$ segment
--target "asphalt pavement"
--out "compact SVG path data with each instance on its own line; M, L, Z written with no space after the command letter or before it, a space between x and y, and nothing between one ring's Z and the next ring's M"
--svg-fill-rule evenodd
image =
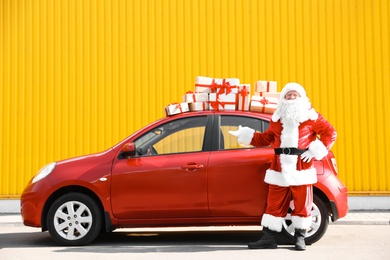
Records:
M333 225L390 225L390 210L388 211L350 211L345 217L340 219L335 222L329 222ZM22 219L20 214L0 214L0 226L23 226Z

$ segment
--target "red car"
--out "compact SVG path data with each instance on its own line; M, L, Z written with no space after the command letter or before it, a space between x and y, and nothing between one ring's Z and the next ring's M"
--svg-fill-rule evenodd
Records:
M117 228L231 225L259 225L266 206L268 186L264 181L265 172L269 167L274 151L271 147L239 147L236 137L228 134L228 130L236 130L239 125L248 126L261 132L268 128L271 115L258 113L234 111L205 111L203 112L190 112L164 118L153 123L138 131L113 147L103 152L48 164L29 182L21 197L21 212L24 224L28 226L41 227L43 232L47 230L56 243L63 245L84 245L90 243L103 231L110 232ZM314 186L313 223L307 234L306 241L309 245L319 240L326 232L330 218L333 222L346 215L348 210L347 199L347 189L337 176L336 161L331 151L327 157L314 163L317 170L318 183ZM293 230L289 215L285 220L282 236L289 241L293 241Z

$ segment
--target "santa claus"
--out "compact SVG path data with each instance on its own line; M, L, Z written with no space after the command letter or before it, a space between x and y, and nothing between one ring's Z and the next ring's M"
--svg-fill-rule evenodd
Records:
M288 212L291 198L293 199L294 207L291 220L295 230L295 249L304 251L306 247L304 239L307 230L311 225L312 221L311 212L313 197L312 185L317 182L316 170L313 166L313 158L319 160L326 156L336 139L336 132L332 125L313 109L303 87L296 83L289 83L282 89L276 111L272 116L269 128L264 133L256 132L251 128L239 126L239 130L229 132L238 138L238 142L244 145L263 146L273 146L275 153L271 166L266 172L265 182L269 184L269 190L266 210L261 223L263 227L263 237L259 241L248 244L249 249L277 248L276 236L282 229L282 223Z

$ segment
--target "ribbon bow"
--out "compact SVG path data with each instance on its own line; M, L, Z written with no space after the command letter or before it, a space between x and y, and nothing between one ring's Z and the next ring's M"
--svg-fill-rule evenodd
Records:
M219 109L219 105L221 105L223 109L225 106L224 101L223 103L220 99L216 99L216 101L212 101L211 100L210 105L213 109L218 111Z
M249 91L245 88L244 88L239 91L239 95L243 96L244 97L248 96L249 95Z
M264 104L262 105L265 106L267 104L269 104L268 98L267 100L264 96L264 98L260 100L260 103Z
M174 103L172 103L167 106L175 106L175 108L180 110L180 113L184 112L182 110L181 104L176 102Z
M218 94L224 94L222 93L228 94L232 91L231 88L234 87L230 85L230 82L226 82L224 78L222 84L219 84L219 89Z
M238 95L239 93L239 98L241 98L241 108L238 109L241 109L243 112L245 109L245 100L248 95L249 95L249 91L245 88L243 88L239 91ZM237 107L239 105L238 103Z
M211 93L215 93L217 89L220 85L214 80L216 79L212 79L212 80L211 84L207 85L209 84L195 84L195 86L199 87L203 87L210 88L211 92Z

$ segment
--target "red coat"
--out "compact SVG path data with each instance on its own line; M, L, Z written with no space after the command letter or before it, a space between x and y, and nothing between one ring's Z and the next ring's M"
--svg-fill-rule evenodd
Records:
M293 143L298 145L286 146L283 147L293 147L301 149L308 149L314 154L316 159L321 159L326 155L336 139L336 132L332 125L318 113L318 118L314 120L308 120L299 124L297 131L292 128L284 127L280 120L274 122L271 120L269 128L263 133L255 132L250 145L255 146L267 146L271 145L274 148L280 148L283 140L285 140L284 143ZM302 161L298 155L275 155L270 168L266 173L265 182L281 186L294 186L306 184L313 184L317 182L316 171L312 166L313 160L307 163ZM296 134L289 135L292 132L296 132ZM319 141L316 139L319 135Z

